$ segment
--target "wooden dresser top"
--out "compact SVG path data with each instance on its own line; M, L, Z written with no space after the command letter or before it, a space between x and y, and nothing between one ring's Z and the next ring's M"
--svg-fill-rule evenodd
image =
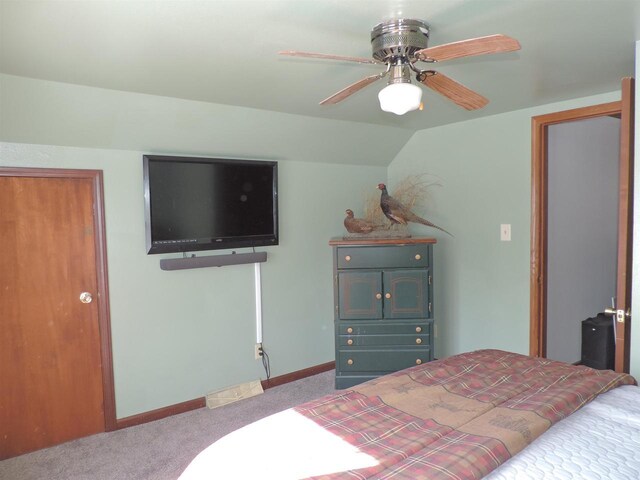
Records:
M438 241L434 238L428 237L389 238L374 238L376 237L368 238L365 237L361 238L350 238L346 239L341 237L333 238L329 241L329 246L354 245L401 245L424 244L434 244Z

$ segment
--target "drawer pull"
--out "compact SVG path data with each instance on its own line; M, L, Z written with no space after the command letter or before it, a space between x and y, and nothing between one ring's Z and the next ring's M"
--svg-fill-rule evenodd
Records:
M345 261L349 262L351 260L351 256L350 255L346 255L345 257Z
M422 327L418 326L417 326L415 330L417 333L421 333L422 331Z
M391 297L391 293L386 293L385 296L386 299L390 299Z
M348 365L353 365L354 362L353 359L348 359L347 362Z
M414 362L418 365L419 365L423 362L422 361L421 359L416 359L416 362Z
M380 300L382 298L382 294L380 293L378 293L375 295L376 299Z
M348 327L346 331L347 331L348 334L353 333L353 329L352 327Z
M417 338L416 340L416 344L420 344L422 343L422 339L421 338Z
M416 260L420 260L422 258L420 254L416 254L415 257Z
M348 339L347 342L348 345L352 345L353 343L353 339Z

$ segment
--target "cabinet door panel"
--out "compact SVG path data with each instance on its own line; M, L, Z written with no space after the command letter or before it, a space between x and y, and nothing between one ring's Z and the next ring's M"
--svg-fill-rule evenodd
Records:
M339 315L341 319L378 319L382 317L382 302L381 298L382 284L382 276L380 272L339 272L338 277L339 301Z
M386 270L383 275L384 293L384 318L417 318L421 317L426 318L430 317L429 306L428 270Z

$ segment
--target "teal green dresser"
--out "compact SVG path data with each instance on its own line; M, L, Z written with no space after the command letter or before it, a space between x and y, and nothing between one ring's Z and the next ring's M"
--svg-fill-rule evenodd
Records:
M336 388L342 389L391 372L433 360L433 303L432 299L433 279L433 246L437 241L432 238L405 238L401 239L364 239L352 240L334 239L329 242L333 249L335 341L336 369Z

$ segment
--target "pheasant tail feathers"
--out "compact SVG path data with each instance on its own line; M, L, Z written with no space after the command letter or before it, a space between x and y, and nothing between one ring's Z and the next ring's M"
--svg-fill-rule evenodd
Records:
M435 228L453 237L453 235L449 232L443 228L438 226L427 220L420 217L416 216L416 220L420 223L430 227Z

